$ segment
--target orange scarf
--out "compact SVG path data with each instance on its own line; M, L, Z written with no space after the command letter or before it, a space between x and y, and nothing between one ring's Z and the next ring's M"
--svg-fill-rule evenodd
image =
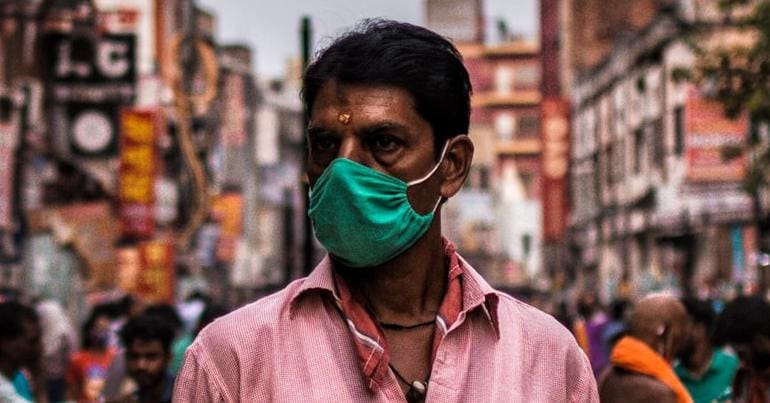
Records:
M629 336L627 336L618 341L612 352L610 359L612 364L620 368L650 376L665 384L676 394L678 403L692 403L693 401L689 394L674 372L669 363L664 360L661 356L640 340Z

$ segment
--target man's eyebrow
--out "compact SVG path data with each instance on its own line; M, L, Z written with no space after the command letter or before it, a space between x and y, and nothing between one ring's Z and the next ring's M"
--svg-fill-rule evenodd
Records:
M366 136L377 134L384 132L391 131L397 131L402 132L409 133L410 131L408 127L402 124L390 121L381 122L366 126L358 130L359 135Z
M334 133L334 131L326 128L324 127L316 126L312 126L307 129L308 135L309 136L316 136L332 134Z

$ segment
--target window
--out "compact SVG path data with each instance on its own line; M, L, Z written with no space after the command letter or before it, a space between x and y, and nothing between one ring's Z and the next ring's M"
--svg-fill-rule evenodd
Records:
M488 190L490 187L490 175L489 168L485 166L481 166L478 168L479 182L479 186L481 190Z
M523 65L516 68L515 73L513 78L514 80L513 84L515 88L520 89L529 89L536 88L539 84L539 70L538 66L534 65Z
M607 147L605 152L605 156L606 166L605 165L607 183L611 184L615 183L617 179L615 169L616 162L615 158L617 157L615 149L617 145L611 142Z
M642 161L644 153L644 132L642 128L639 128L634 131L634 163L633 167L634 169L634 173L640 173L642 169Z
M514 135L515 123L515 117L510 113L499 113L495 118L495 130L499 140L512 140Z
M512 90L513 82L513 71L510 67L506 66L498 66L495 72L495 88L497 92L504 93L508 93Z
M665 146L664 141L664 137L662 119L659 118L653 121L650 126L650 134L652 141L652 159L657 167L662 167L664 162L664 150Z
M674 117L675 139L674 151L677 156L681 156L683 154L685 146L684 143L684 110L683 106L679 106L674 109Z
M536 116L519 116L517 120L517 131L518 135L524 137L528 137L537 136L539 132L539 127L540 121L539 117L535 115Z
M524 234L522 237L522 247L524 256L527 257L530 255L531 251L531 235L529 234Z

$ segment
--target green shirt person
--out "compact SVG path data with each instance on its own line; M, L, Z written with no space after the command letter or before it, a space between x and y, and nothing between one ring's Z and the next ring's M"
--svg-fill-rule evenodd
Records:
M685 366L682 362L677 363L674 368L676 373L689 392L695 403L707 403L727 401L732 398L732 385L734 377L738 367L738 359L734 355L726 353L722 350L714 351L710 362L704 373L700 377L692 373Z
M681 300L691 319L692 324L688 339L679 351L678 356L679 360L674 367L675 372L691 395L695 403L704 403L721 402L731 400L733 396L732 384L738 367L738 357L715 347L712 341L712 336L716 320L716 314L710 302L690 297L686 297Z

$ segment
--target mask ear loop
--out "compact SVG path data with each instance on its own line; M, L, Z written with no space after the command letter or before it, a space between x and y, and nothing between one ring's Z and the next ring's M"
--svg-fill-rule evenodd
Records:
M408 182L406 186L411 186L419 184L425 181L433 175L443 161L446 152L448 148L449 140L447 141L442 149L441 156L437 164L423 177L419 179Z
M407 183L407 187L419 184L425 181L432 176L439 167L443 161L447 150L448 150L449 140L447 140L443 146L440 158L438 162L428 174L421 178ZM443 198L440 196L431 211L431 214L435 213Z

